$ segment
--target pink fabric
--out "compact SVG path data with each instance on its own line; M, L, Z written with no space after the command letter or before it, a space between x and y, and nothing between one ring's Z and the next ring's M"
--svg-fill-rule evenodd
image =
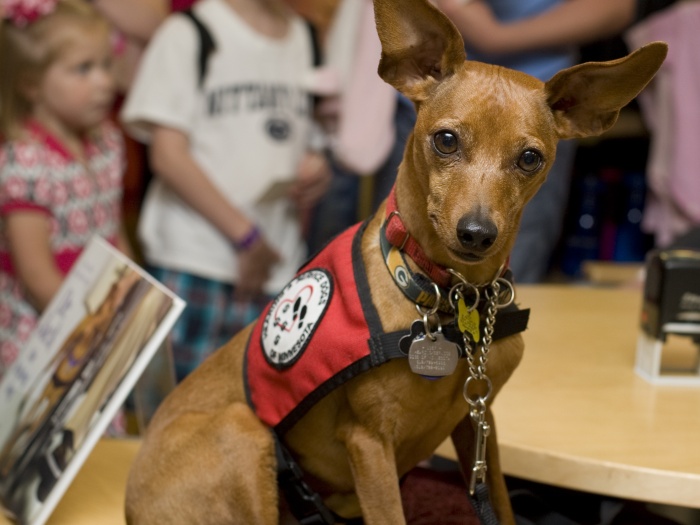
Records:
M94 143L86 140L84 146L87 158L87 166L75 159L62 142L36 122L30 122L27 127L30 138L6 143L0 155L0 218L20 210L35 210L48 214L52 245L58 266L67 273L76 257L95 233L112 242L116 240L121 221L122 178L125 166L121 135L115 126L109 122L96 131ZM9 260L9 249L6 238L0 232L0 254L5 262ZM2 269L6 271L10 269L4 262Z
M371 2L365 0L358 30L356 54L352 71L341 100L340 111L340 121L334 153L342 163L360 175L372 175L384 162L389 154L395 139L394 122L393 118L396 107L396 91L379 77L377 72L381 51L381 45L376 30L373 7Z
M694 226L700 224L700 166L697 161L697 152L700 145L700 33L700 2L681 2L647 19L627 32L626 39L631 48L636 48L653 41L666 41L669 45L669 55L654 80L640 95L638 99L648 126L652 134L651 148L647 171L647 176L650 189L642 225L645 230L655 235L657 245L663 247Z
M63 274L68 272L89 240L96 234L114 243L117 239L121 221L122 178L124 171L124 151L121 133L112 123L106 122L84 143L86 162L77 161L58 139L37 123L27 125L27 138L4 142L0 150L0 222L14 212L31 210L46 214L52 251L56 265ZM0 228L0 378L15 359L33 330L38 316L28 299L26 290L16 275L7 239Z
M370 0L341 0L336 8L334 20L326 40L324 67L317 70L312 83L312 91L326 96L318 110L330 135L331 148L337 161L348 170L358 175L372 175L384 163L390 152L395 139L394 116L397 102L395 89L382 81L377 74L381 51L381 46L375 27L373 6Z
M17 27L22 28L44 16L54 11L58 0L4 0L2 7L2 17L9 20Z

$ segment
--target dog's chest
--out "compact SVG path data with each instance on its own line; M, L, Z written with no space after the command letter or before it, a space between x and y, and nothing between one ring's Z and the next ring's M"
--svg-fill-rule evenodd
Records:
M431 417L419 414L427 408L428 413L443 421L430 406L450 407L455 400L463 398L458 391L464 383L467 375L463 347L455 343L454 333L440 345L426 333L421 336L408 331L403 323L397 331L385 333L382 321L386 313L379 314L370 294L370 285L361 250L366 225L357 225L339 236L300 270L297 275L265 310L253 328L246 347L243 374L247 400L262 422L282 435L291 428L314 406L341 385L363 383L363 376L380 377L402 384L389 389L386 396L378 395L370 398L370 403L388 402L396 392L404 392L413 399L399 407L403 412L415 403L420 420L430 421ZM492 336L497 339L522 330L527 322L527 312L517 312L510 322L499 322ZM421 376L449 376L434 382ZM450 351L444 360L440 358L442 346ZM412 327L424 324L417 320ZM363 374L371 369L374 374ZM412 416L406 421L416 421ZM372 286L373 293L379 287Z

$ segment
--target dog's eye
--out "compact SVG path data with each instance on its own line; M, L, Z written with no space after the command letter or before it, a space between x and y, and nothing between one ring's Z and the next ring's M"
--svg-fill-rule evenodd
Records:
M434 147L440 154L449 155L455 153L458 148L458 141L456 136L452 132L445 130L436 132L433 138Z
M531 150L527 150L522 153L519 159L517 164L520 169L528 173L532 173L540 168L542 161L542 157L537 151Z

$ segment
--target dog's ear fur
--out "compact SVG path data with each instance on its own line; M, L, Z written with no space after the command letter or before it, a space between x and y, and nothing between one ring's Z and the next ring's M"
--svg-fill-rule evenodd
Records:
M375 17L378 33L382 46L382 53L378 71L381 78L415 102L423 101L439 81L453 74L456 68L465 62L465 55L463 39L454 25L442 12L425 0L374 0Z
M559 137L565 139L598 135L608 129L616 122L620 109L634 99L653 77L666 57L668 46L662 42L654 42L643 47L623 58L607 62L591 62L582 64L560 71L545 85L548 103L552 110L555 121L555 128Z

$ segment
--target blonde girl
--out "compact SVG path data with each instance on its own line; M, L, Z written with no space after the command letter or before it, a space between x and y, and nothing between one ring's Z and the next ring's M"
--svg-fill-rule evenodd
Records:
M34 328L38 316L51 299L69 270L91 237L98 234L128 253L128 246L121 228L121 204L124 163L122 137L116 127L107 118L113 103L115 90L111 70L110 26L89 3L81 0L0 0L0 206L0 379L15 359Z

